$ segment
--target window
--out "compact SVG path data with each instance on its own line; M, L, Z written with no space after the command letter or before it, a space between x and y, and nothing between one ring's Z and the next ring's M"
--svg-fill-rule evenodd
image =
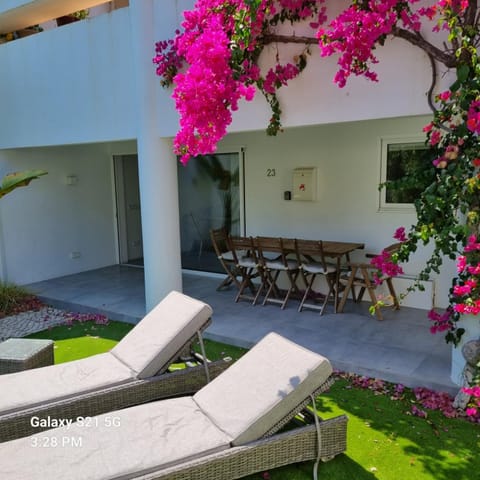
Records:
M407 139L403 140L382 139L381 185L380 196L380 210L411 210L415 201L426 187L433 181L435 169L432 164L434 154L421 139Z
M195 157L191 159L186 167L178 162L179 204L181 235L181 253L182 269L221 273L223 271L212 246L210 238L210 230L225 227L228 232L234 236L240 236L243 231L243 164L241 151L235 151Z

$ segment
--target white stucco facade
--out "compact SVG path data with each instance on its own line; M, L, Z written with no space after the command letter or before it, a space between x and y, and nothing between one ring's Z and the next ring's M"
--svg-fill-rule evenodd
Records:
M171 138L177 130L178 120L169 91L162 89L152 63L155 41L171 37L181 19L181 11L194 3L188 0L136 0L127 7L80 22L0 45L0 95L5 117L0 130L0 174L31 168L44 168L49 174L1 200L0 207L0 278L22 284L118 263L114 182L112 156L138 153L145 265L147 308L152 308L169 290L181 288L176 160L171 150ZM393 242L392 235L397 226L409 227L415 221L414 212L379 212L378 184L380 180L381 144L382 137L422 137L421 129L429 120L430 111L425 97L432 78L426 57L402 40L394 40L378 51L379 84L355 78L342 90L332 84L336 60L325 60L314 54L306 71L281 93L285 132L275 138L267 137L264 132L270 113L260 94L252 103L242 103L221 149L245 148L245 225L247 234L292 236L364 242L371 252ZM317 199L313 202L284 201L282 192L291 190L293 168L313 165L317 170ZM432 284L436 306L445 306L453 265L448 264L443 275ZM417 274L425 254L421 252L404 268L407 275ZM426 309L432 306L431 294L416 297L412 304ZM79 177L76 185L65 184L69 173ZM266 177L266 170L275 168L275 177Z

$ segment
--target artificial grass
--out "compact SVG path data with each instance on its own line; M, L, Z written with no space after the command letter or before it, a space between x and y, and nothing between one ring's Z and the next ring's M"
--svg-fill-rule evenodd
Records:
M353 387L349 379L339 378L330 391L317 398L317 408L323 418L329 418L345 413L349 417L347 453L319 466L319 478L331 480L473 480L480 477L480 430L479 426L462 419L450 419L435 411L429 411L426 419L410 414L414 396L407 390L402 399L396 400L371 390ZM55 362L68 361L107 351L131 329L132 325L112 321L107 325L95 325L92 321L69 326L64 326L31 335L32 338L50 338L55 340ZM246 477L245 480L265 479L280 480L308 480L312 478L313 462L306 462ZM236 360L244 353L243 349L206 340L205 345L208 357L213 360L229 356Z
M55 363L61 363L90 356L108 351L116 345L135 325L122 322L110 321L106 324L98 324L93 321L87 321L85 322L75 322L71 325L63 325L29 335L27 338L51 339L55 341L54 350L54 359ZM229 357L236 360L247 351L243 348L222 344L205 339L204 342L208 358L214 360ZM194 349L200 353L201 348L197 344Z
M345 413L349 419L347 431L347 453L319 466L319 478L331 480L370 480L374 479L389 480L473 480L480 477L480 459L478 455L479 447L480 429L475 425L462 419L447 419L440 412L429 411L427 420L410 414L410 400L408 396L403 400L391 400L388 396L378 395L369 390L353 388L347 380L338 379L328 393L317 398L317 408L323 418L330 418ZM268 476L273 480L306 480L311 478L313 463L307 462L270 471ZM251 480L261 478L257 474L245 478Z
M87 357L96 354L107 352L112 348L132 329L134 325L121 322L109 321L107 325L101 324L97 324L93 321L87 321L85 322L75 322L71 325L63 325L29 335L27 338L31 338L50 339L54 340L54 361L56 364Z

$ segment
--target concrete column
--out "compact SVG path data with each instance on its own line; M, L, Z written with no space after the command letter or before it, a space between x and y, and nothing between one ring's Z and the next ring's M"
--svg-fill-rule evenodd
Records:
M154 6L152 0L135 0L130 2L133 47L138 113L137 124L138 128L137 140L143 240L146 308L147 313L167 294L172 290L182 290L177 170L176 159L172 151L170 140L158 138L157 111L160 104L156 101L159 85L152 62L154 52L155 34L154 21L155 23Z

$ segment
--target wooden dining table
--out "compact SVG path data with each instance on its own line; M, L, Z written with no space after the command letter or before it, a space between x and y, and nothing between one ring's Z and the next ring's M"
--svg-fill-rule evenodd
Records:
M340 279L342 260L344 258L347 264L350 263L350 254L356 250L365 248L365 244L361 242L348 242L340 241L322 240L324 256L335 260L336 268L335 294L334 307L335 314L337 312L339 301ZM284 249L289 253L295 253L295 239L281 237L282 239ZM281 253L272 241L272 248L268 250L274 253ZM316 244L319 240L306 240ZM252 238L255 245L255 237Z

